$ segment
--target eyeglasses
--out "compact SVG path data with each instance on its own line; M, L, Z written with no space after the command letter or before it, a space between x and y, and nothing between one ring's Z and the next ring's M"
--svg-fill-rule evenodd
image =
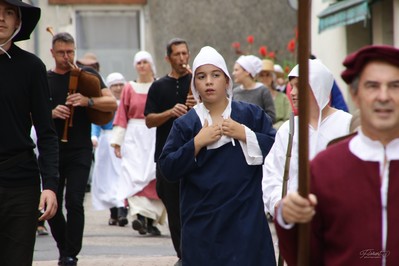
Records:
M55 53L57 56L62 57L66 54L68 56L74 55L75 54L75 50L67 50L63 51L59 50L61 51L55 51Z

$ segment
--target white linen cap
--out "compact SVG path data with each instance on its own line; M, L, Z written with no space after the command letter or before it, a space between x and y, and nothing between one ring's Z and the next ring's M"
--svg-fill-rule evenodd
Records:
M193 73L193 77L191 81L191 89L194 97L198 103L200 98L198 92L195 87L194 79L197 68L203 65L211 64L215 66L222 70L229 79L229 83L227 91L228 98L232 97L233 82L230 76L224 59L220 53L219 53L213 48L209 46L204 46L200 51L193 61L193 67L192 71Z
M156 70L154 62L152 57L151 54L146 51L140 51L136 53L134 57L133 66L135 67L137 63L143 60L145 60L150 63L152 71L154 76L156 75Z
M329 102L330 100L330 95L334 80L333 76L329 69L318 59L309 59L309 84L315 97L321 111ZM299 65L296 65L291 71L288 75L289 78L299 77Z
M112 86L112 85L119 84L125 84L126 81L124 77L121 73L115 72L110 74L109 74L106 79L106 84L108 88Z
M239 57L236 62L246 71L251 74L252 77L254 78L258 73L262 71L263 64L261 59L253 55L243 55Z

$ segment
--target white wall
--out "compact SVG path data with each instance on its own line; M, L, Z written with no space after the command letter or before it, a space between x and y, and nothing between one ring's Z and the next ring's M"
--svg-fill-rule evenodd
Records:
M319 19L317 15L326 8L327 8L329 4L325 2L319 1L312 1L312 52L317 58L321 59L324 64L330 69L334 76L348 104L348 92L346 83L341 79L340 74L344 68L342 63L345 58L347 54L346 41L346 34L345 27L341 27L331 28L324 31L320 33L318 31Z
M395 47L399 47L399 0L394 0L393 4L394 12L393 17L394 39L394 45Z

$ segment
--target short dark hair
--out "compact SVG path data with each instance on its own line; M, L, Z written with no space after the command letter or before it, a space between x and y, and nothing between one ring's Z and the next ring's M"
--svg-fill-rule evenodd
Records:
M70 34L66 32L62 32L54 35L52 39L52 44L54 47L54 44L58 41L66 43L75 43L75 41L71 34Z
M172 39L168 42L168 43L166 47L167 56L169 57L172 53L173 52L172 50L172 46L175 45L185 44L187 48L188 51L188 46L187 41L183 40L185 39L178 38L174 38Z

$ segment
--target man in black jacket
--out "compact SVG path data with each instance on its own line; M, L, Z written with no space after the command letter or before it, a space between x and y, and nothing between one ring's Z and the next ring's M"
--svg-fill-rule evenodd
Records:
M57 210L56 192L58 183L58 149L57 136L52 122L50 97L46 74L46 68L42 61L34 55L19 48L13 42L29 39L30 35L40 18L40 9L17 0L0 0L0 110L3 127L0 133L0 265L10 265L31 266L32 262L38 215L38 207L43 213L39 219L44 220L51 218ZM30 137L32 122L37 133L39 157L37 161L33 151L35 145ZM40 192L40 175L42 179L43 192Z

